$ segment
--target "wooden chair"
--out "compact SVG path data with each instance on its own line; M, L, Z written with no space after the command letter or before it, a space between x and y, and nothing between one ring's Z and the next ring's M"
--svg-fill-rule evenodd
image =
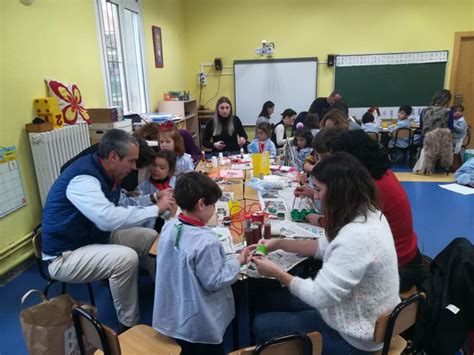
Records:
M380 143L380 138L378 133L376 132L366 132L369 137L375 141L379 143Z
M40 275L43 279L47 281L47 285L45 287L43 291L44 295L47 297L50 286L59 281L51 278L47 269L46 262L42 260L41 237L41 232L35 229L33 232L32 244L33 244L34 253ZM95 306L95 300L91 283L84 284L87 286L90 302L90 304ZM64 294L66 290L67 283L63 282L62 283L61 293Z
M374 341L378 343L384 342L383 349L375 354L377 355L400 355L406 347L407 343L399 334L409 328L416 323L418 309L420 303L424 298L424 294L414 294L401 302L395 307L393 311L384 314L378 317L374 331Z
M102 324L83 308L78 307L72 310L72 315L73 321L77 336L80 351L82 355L87 354L85 346L86 342L90 345L98 349L95 354L113 355L128 354L145 354L168 355L177 355L181 353L181 348L172 338L162 335L149 326L141 324L137 325L118 335L110 328Z
M308 353L314 355L320 355L322 351L322 335L318 332L313 332L306 334L311 343L311 350L305 347L303 339L299 333L292 334L273 338L261 345L244 348L230 353L228 355L251 355L255 354L270 355L285 355L289 354L296 355L307 355Z

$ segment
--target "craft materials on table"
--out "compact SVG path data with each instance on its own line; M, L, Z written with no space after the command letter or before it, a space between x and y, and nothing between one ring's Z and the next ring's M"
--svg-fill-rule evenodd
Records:
M220 176L221 178L234 179L242 179L244 178L244 174L243 170L222 170L221 168L220 172Z
M286 272L290 270L297 265L303 261L307 259L307 257L302 257L297 255L293 253L289 253L282 250L276 250L266 255L266 258L271 261L278 265L282 270ZM251 263L247 266L247 270L240 271L250 277L257 278L263 277L259 275L253 263Z

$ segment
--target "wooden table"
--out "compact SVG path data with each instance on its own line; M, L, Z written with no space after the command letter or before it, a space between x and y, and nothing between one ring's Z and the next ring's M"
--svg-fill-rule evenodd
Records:
M244 170L244 179L225 179L232 183L230 184L218 184L223 192L228 192L233 193L234 199L240 201L241 207L245 207L250 206L249 210L252 212L259 211L260 207L255 204L259 201L258 194L255 190L247 186L243 187L252 176L251 170ZM229 170L230 166L229 164L215 168L211 167L210 162L199 161L195 169L197 171L205 173L212 179L218 178L220 175L220 169ZM237 234L233 229L231 232L234 244L240 244L243 240L243 234ZM159 236L150 249L149 254L155 256L156 256ZM217 225L217 211L207 225L214 227Z

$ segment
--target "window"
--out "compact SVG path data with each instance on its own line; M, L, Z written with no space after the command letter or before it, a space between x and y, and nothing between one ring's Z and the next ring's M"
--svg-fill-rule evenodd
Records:
M125 112L143 113L148 111L143 44L142 38L140 6L139 0L97 0L99 28L103 52L104 67L109 104L113 106L121 106Z

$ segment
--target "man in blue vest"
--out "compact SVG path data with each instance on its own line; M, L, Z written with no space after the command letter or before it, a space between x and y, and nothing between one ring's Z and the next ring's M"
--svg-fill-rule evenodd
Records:
M137 280L139 264L148 269L153 279L155 275L155 260L147 254L157 235L155 230L138 227L150 219L155 219L160 213L170 209L173 202L170 190L160 192L147 207L132 206L124 207L119 205L121 191L119 182L135 168L139 150L138 141L125 131L113 129L105 133L96 152L84 156L75 161L60 175L51 188L43 210L42 233L42 247L43 259L49 262L48 270L53 278L65 282L90 282L108 278L115 309L122 329L136 325L139 319Z

